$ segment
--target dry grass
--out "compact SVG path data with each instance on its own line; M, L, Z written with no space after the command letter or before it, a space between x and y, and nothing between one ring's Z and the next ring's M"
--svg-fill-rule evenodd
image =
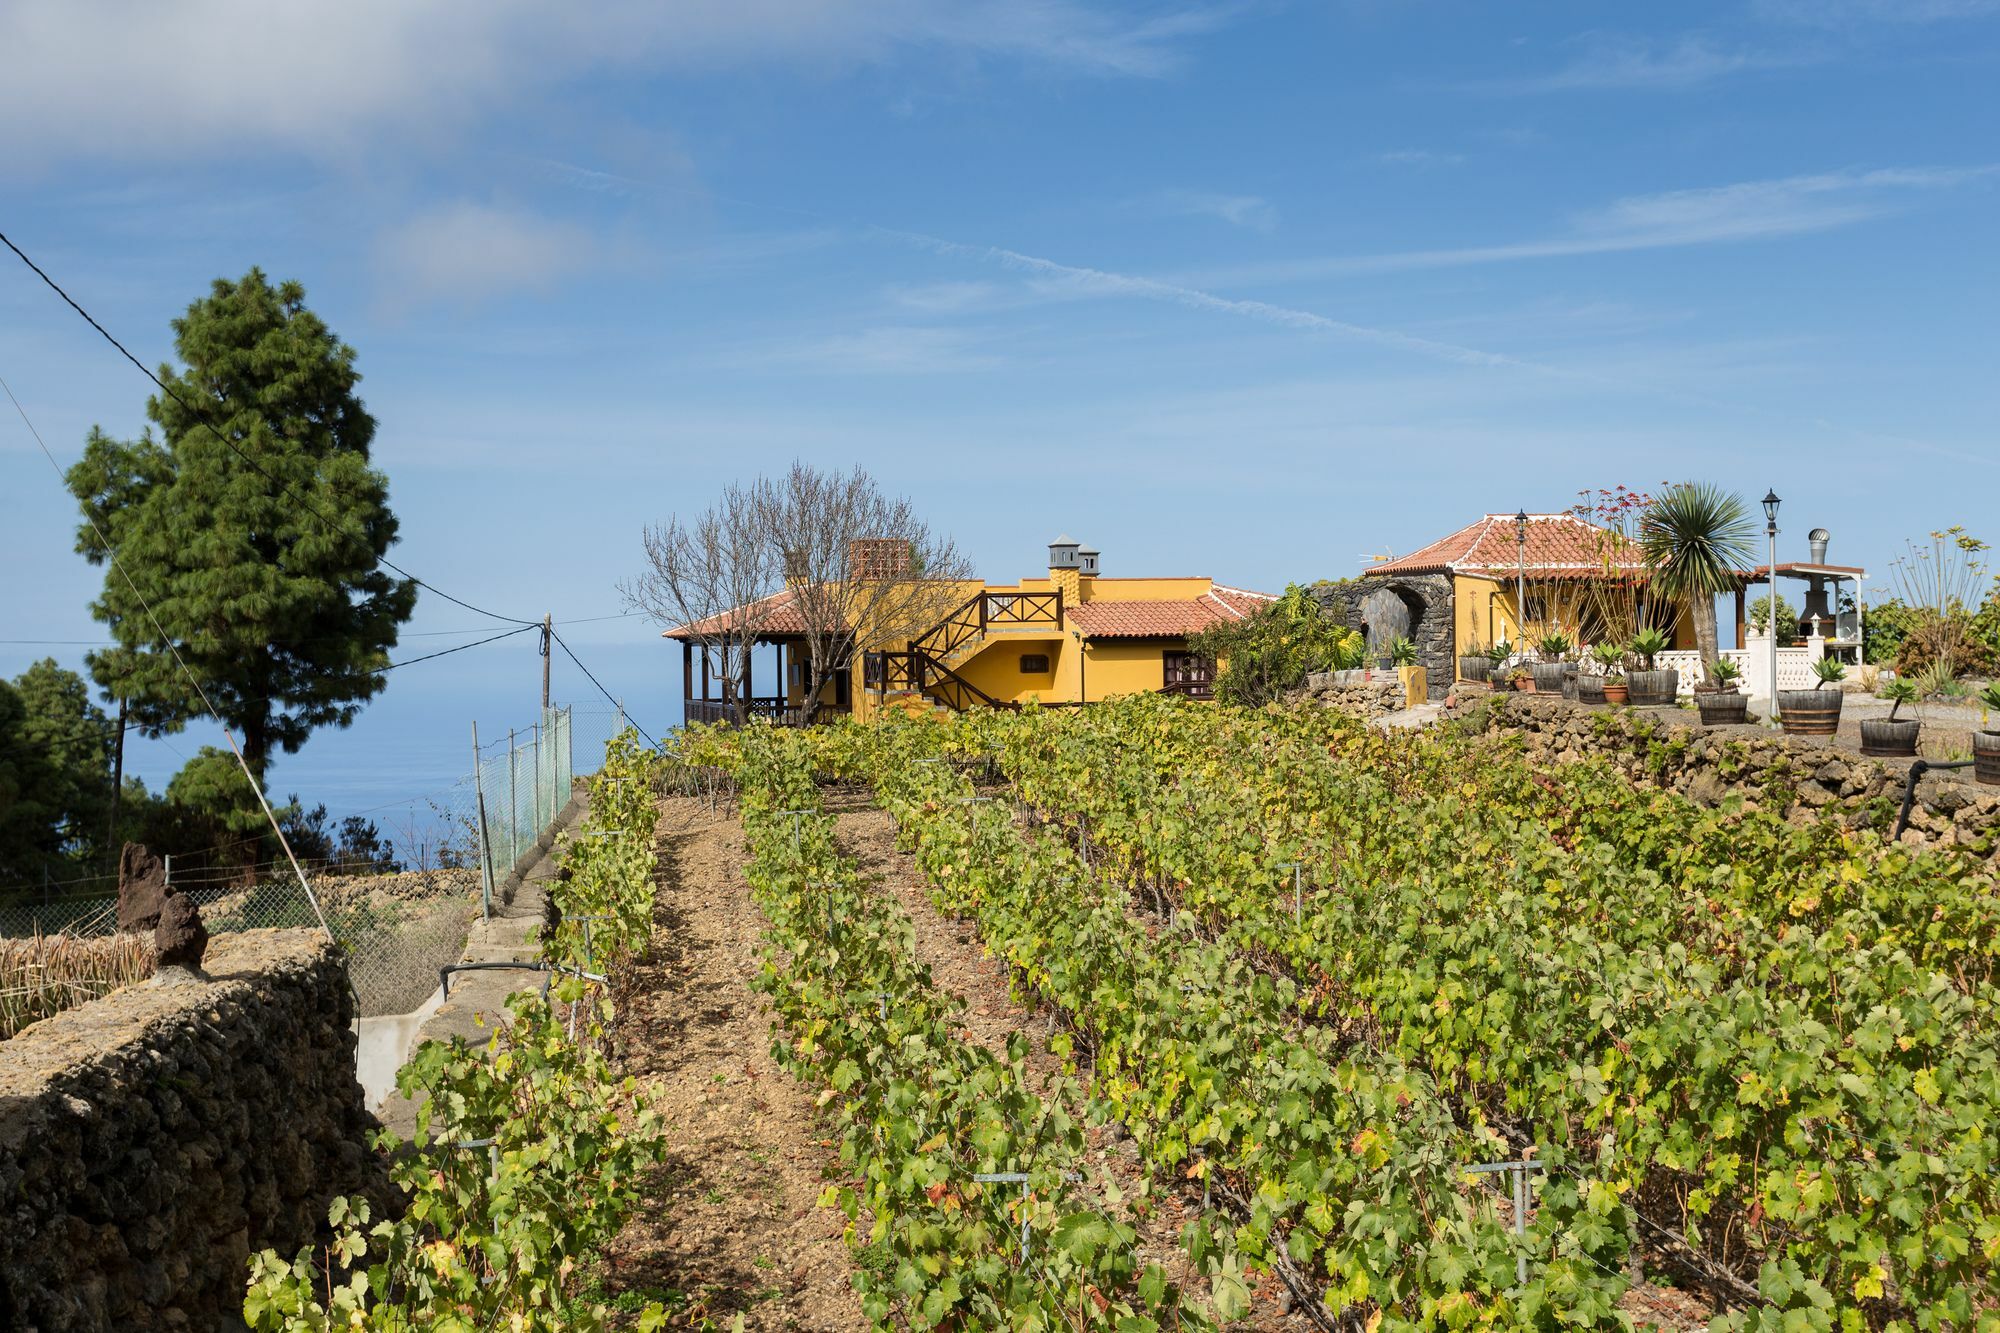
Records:
M26 939L0 939L0 1040L7 1039L34 1022L151 976L154 970L154 949L149 937L131 934L89 938L40 934Z

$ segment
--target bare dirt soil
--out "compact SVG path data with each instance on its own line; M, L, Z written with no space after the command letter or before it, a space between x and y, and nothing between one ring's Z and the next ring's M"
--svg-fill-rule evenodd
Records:
M817 1207L817 1198L838 1157L805 1089L770 1057L771 1014L753 989L764 919L752 903L742 873L745 854L741 825L698 798L664 800L658 836L660 874L651 954L636 967L620 1000L624 1067L644 1084L667 1126L671 1155L648 1181L648 1198L605 1257L605 1295L659 1299L671 1292L686 1324L708 1317L725 1326L739 1313L750 1330L854 1330L868 1327L850 1283L852 1267L839 1212Z

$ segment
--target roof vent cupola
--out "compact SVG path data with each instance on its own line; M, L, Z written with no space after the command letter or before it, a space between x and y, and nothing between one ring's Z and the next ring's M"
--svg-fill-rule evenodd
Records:
M1079 568L1079 544L1065 534L1059 537L1049 545L1049 566L1051 570Z
M1081 547L1076 551L1077 567L1081 576L1088 577L1096 576L1099 572L1100 552L1093 548Z

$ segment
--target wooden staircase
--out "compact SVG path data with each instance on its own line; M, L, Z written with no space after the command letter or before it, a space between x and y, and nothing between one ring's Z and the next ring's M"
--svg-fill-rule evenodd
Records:
M990 642L997 633L1059 630L1063 622L1063 598L1060 589L1045 593L998 593L982 590L901 649L864 654L864 688L881 695L914 694L957 712L976 707L1017 708L1016 704L995 699L959 674L956 670Z

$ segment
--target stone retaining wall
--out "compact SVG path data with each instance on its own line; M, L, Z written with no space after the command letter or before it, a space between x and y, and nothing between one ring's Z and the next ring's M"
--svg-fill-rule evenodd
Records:
M1406 706L1406 688L1395 671L1355 671L1318 672L1308 675L1304 689L1306 697L1353 712L1371 720L1400 711Z
M1343 624L1357 628L1364 619L1362 605L1371 594L1393 593L1404 602L1412 617L1411 637L1417 649L1417 664L1426 668L1430 699L1442 699L1456 673L1453 581L1449 574L1410 574L1390 576L1368 575L1363 577L1315 583L1309 591L1325 610Z
M201 976L136 985L40 1022L0 1046L0 1328L36 1333L139 1328L212 1330L242 1303L249 1254L267 1245L287 1256L314 1239L335 1193L381 1193L380 1169L364 1138L374 1126L355 1076L354 1006L341 960L323 933L305 930L258 930L216 937Z
M1693 715L1674 710L1593 708L1533 694L1473 691L1462 685L1453 700L1455 711L1475 728L1523 736L1531 759L1562 763L1594 755L1609 759L1635 781L1676 791L1703 805L1714 806L1730 795L1742 795L1746 809L1770 808L1794 819L1814 819L1830 808L1851 828L1892 829L1913 761L1881 761L1858 756L1807 738L1776 736L1755 727L1703 727ZM2000 789L1977 787L1946 773L1920 778L1909 824L1901 839L1912 846L1955 845L1989 857L2000 843Z

